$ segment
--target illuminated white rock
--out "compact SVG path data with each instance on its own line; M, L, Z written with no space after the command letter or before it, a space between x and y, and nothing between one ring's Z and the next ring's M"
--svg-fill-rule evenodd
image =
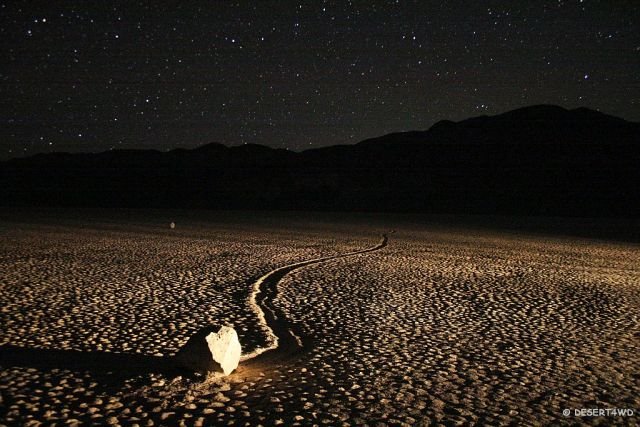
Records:
M206 340L214 361L218 363L225 375L229 375L238 366L241 354L241 348L236 331L232 327L224 326L216 333L210 333L206 338Z
M174 229L176 225L174 222L171 222L169 226L170 226L171 229Z
M203 329L194 334L175 357L176 364L181 367L200 372L222 372L227 375L237 368L240 360L241 352L241 346L236 332L232 327L224 326L220 327L212 326Z

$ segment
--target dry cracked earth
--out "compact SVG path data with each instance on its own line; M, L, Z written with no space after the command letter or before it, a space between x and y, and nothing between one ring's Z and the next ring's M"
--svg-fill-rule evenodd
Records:
M375 217L307 218L218 214L204 220L191 216L178 219L175 230L167 226L173 217L156 213L152 215L88 215L59 219L60 215L3 216L0 227L0 424L11 425L460 425L637 424L640 407L640 247L634 243L435 226ZM284 276L273 303L304 336L305 350L286 357L244 364L229 377L198 375L172 367L173 357L195 332L210 325L234 325L246 354L265 343L266 328L247 304L254 280L272 269L300 261L373 247L390 228L389 244L380 250L302 267ZM634 416L583 417L573 414L579 408L623 408L635 410Z

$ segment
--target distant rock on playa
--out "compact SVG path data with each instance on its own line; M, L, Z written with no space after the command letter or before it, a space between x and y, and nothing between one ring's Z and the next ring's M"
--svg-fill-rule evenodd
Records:
M213 371L222 372L227 376L237 368L241 354L241 347L236 331L231 327L223 326L220 328L214 327L204 328L190 338L186 345L182 348L176 356L178 365L195 371L204 372L209 372Z

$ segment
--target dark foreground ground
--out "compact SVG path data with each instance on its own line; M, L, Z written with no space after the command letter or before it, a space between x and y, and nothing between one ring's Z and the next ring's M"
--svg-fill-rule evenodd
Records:
M0 424L243 425L308 425L603 424L637 425L640 400L640 247L637 242L637 222L621 221L406 216L224 212L5 210L0 213ZM388 233L388 245L379 250L311 265L291 272L280 281L274 304L303 335L305 350L279 359L243 364L231 377L199 376L177 369L172 358L193 334L212 324L232 324L238 332L245 353L265 345L267 330L248 303L254 280L274 268L304 260L359 250L377 244L382 233ZM577 417L581 409L633 409L635 416Z

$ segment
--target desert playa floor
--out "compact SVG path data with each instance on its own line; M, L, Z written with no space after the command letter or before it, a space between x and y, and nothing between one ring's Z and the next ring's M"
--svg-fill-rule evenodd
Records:
M637 425L640 408L640 245L631 242L489 228L447 225L400 216L370 215L108 211L0 212L0 425L74 425L78 424L143 425L510 425L568 424ZM231 324L237 331L245 354L265 346L271 328L262 322L249 302L255 280L276 268L312 259L335 256L377 246L385 232L388 244L373 251L302 266L280 277L267 303L299 335L303 348L294 348L282 340L282 347L242 363L231 376L197 374L176 367L174 357L192 335L212 325ZM580 408L633 409L635 416L581 417L573 413Z

